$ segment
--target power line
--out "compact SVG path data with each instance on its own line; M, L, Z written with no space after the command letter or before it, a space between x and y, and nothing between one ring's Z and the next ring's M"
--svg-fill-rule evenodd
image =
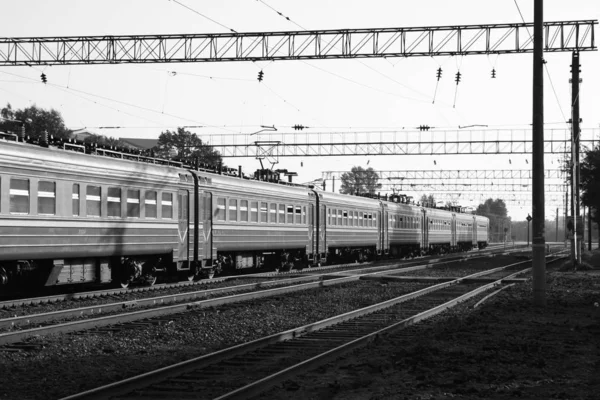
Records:
M233 29L230 28L207 16L192 8L176 0L172 0L172 1L185 8L216 24L234 33L239 33Z

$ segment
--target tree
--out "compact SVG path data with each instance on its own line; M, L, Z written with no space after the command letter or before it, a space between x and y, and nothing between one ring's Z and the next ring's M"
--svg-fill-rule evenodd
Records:
M429 207L433 207L436 205L436 201L433 195L432 194L428 195L423 194L420 199L420 204L423 206Z
M157 145L152 150L156 157L169 158L175 158L191 165L193 165L196 159L201 163L205 163L215 165L222 163L222 158L219 152L206 144L194 133L189 132L182 127L178 127L176 132L168 130L160 134Z
M580 164L580 169L581 199L583 205L593 210L590 214L594 222L600 223L600 147L598 144L595 148L586 152L584 157Z
M354 166L350 172L343 173L341 177L342 185L341 183L340 193L345 194L363 194L368 193L372 195L383 186L379 182L378 184L379 176L370 166L367 170L359 166Z
M4 118L25 122L25 134L35 140L41 139L46 132L55 138L61 138L66 139L70 137L70 133L65 126L62 116L57 110L52 109L49 111L39 108L35 105L22 109L13 110L9 103L0 111L0 115ZM0 129L16 133L20 131L21 127L21 123L6 121L2 121Z
M489 218L490 224L490 235L493 241L501 241L504 237L504 228L511 225L510 218L507 218L507 211L505 202L501 199L494 200L490 198L483 203L479 205L475 213Z

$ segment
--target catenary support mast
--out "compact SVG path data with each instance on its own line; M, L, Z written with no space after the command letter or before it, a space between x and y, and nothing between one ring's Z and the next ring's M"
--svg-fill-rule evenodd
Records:
M532 233L533 291L534 303L539 306L546 306L545 239L544 235L545 217L544 184L544 112L543 107L544 93L543 70L544 66L543 51L543 0L534 0L534 30L533 39L534 43L533 62L533 114L532 123L533 127L532 148L532 216L533 220Z

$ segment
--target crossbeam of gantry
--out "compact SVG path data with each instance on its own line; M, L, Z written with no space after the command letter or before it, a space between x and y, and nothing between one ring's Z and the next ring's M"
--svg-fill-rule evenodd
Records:
M498 193L527 192L531 193L532 189L531 183L518 184L492 183L409 183L405 183L395 184L385 180L380 180L381 190L386 191L393 189L401 191L403 190L407 191L428 192L438 193L443 192L475 192ZM567 189L566 184L545 184L544 187L545 192L554 192L565 193Z
M377 155L408 155L489 154L532 154L531 129L517 129L497 130L487 129L485 130L437 130L424 132L403 130L399 131L337 132L267 132L256 135L230 134L220 135L201 135L202 140L225 157L249 157L264 156L266 150L271 156L291 157ZM544 150L545 154L570 154L571 144L571 134L569 129L549 129L545 131ZM593 148L599 141L600 129L596 128L581 129L580 142L581 147Z
M461 205L482 204L488 199L502 199L506 205L513 206L531 206L532 202L531 194L521 192L505 195L485 193L478 194L473 192L466 193L458 192L453 193L448 192L444 193L434 193L433 195L436 201L445 203L448 202L452 202ZM547 193L545 196L545 203L546 207L556 207L560 208L564 207L565 196L558 193Z
M532 179L532 170L520 170L516 169L512 170L507 169L505 170L379 170L375 171L381 181L389 180L395 183L422 181L434 181L443 182L462 180L476 181L497 180L518 180L520 181ZM548 169L544 171L544 179L552 179L565 181L568 177L568 171L557 169ZM343 174L347 174L349 171L322 171L322 179L329 180L334 179L340 179Z
M534 23L509 23L505 24L465 25L362 29L347 29L237 33L125 35L0 38L0 66L142 63L244 61L279 60L341 59L358 58L468 55L479 54L533 53L533 44L530 32ZM544 22L544 52L576 52L596 50L594 30L597 20L578 20Z

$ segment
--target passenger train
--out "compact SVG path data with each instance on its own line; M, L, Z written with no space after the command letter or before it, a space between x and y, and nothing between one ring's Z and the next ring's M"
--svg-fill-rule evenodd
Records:
M101 283L116 282L125 287L134 280L153 284L159 274L195 276L248 268L301 268L345 261L361 261L384 257L401 257L484 248L488 241L488 218L455 211L429 208L403 202L399 197L370 198L330 193L308 186L248 179L240 173L211 171L174 162L97 148L73 142L42 146L11 140L11 134L0 138L0 287L38 284L46 286L97 282Z

